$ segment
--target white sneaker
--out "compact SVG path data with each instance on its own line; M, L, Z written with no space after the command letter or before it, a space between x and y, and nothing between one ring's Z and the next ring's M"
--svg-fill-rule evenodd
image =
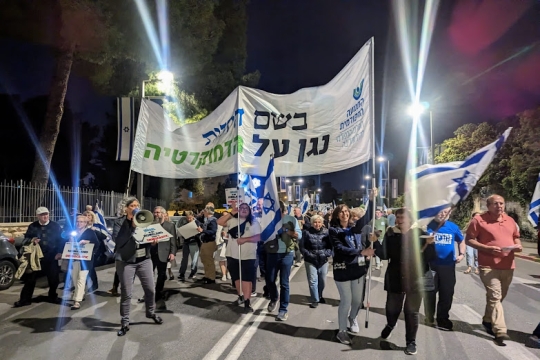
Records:
M350 323L349 331L352 333L357 333L360 331L358 323L357 318L351 319L350 317L349 320L349 325Z
M223 281L227 281L227 279L226 275L223 275L221 279Z
M232 279L230 274L228 273L227 272L227 276L226 276L228 280L231 280Z

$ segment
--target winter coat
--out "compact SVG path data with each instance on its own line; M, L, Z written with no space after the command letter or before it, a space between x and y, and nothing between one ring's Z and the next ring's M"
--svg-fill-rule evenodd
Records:
M332 249L332 245L330 241L328 229L322 228L318 231L313 227L311 227L304 231L300 243L300 250L304 258L305 262L312 264L318 269L328 262L328 258L333 255Z

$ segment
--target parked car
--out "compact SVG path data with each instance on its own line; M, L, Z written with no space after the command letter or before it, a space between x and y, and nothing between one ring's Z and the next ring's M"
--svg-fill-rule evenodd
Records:
M5 290L11 287L15 280L15 274L17 269L19 265L18 257L18 253L14 245L14 239L6 237L0 230L0 290Z

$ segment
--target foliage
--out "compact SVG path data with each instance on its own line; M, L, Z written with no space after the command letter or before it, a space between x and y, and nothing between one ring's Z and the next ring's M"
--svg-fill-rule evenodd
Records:
M391 207L397 208L401 208L405 206L405 194L401 194L395 199L394 200L392 205L394 205Z
M463 226L467 223L474 207L474 201L494 193L500 194L508 201L516 201L524 205L529 204L540 170L540 108L523 112L513 117L505 119L493 125L487 123L475 124L466 124L456 130L453 137L444 141L442 145L444 150L435 159L437 163L442 163L454 161L462 161L469 155L480 148L494 141L509 126L513 127L511 134L466 201L458 205L452 214L453 220Z

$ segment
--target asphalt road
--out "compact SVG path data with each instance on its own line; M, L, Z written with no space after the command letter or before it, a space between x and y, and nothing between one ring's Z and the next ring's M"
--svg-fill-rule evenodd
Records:
M7 291L0 292L0 359L13 359L205 359L356 359L364 357L374 360L410 358L403 351L405 345L403 317L398 323L389 343L381 343L379 335L385 324L384 309L386 294L383 290L383 273L374 270L369 328L361 327L360 333L354 337L352 347L336 343L338 292L330 272L325 293L328 303L313 309L308 307L308 290L304 266L293 270L291 285L291 303L289 309L289 319L285 322L276 322L273 315L266 312L267 300L260 298L254 299L255 314L243 315L243 308L231 304L237 298L227 283L205 286L190 282L167 281L166 285L171 295L167 302L167 310L160 312L165 324L157 326L145 318L144 305L136 303L136 297L143 294L137 279L133 300L131 329L125 337L117 337L116 332L119 327L119 298L108 296L105 291L111 287L114 271L113 267L99 270L100 288L95 294L87 296L80 310L74 312L67 306L39 302L27 307L15 309L11 307L18 298L21 285L17 284ZM464 266L458 265L456 292L451 317L454 322L454 331L449 332L421 325L417 337L418 359L540 359L540 349L530 347L529 335L540 320L540 264L518 258L514 280L504 305L509 334L513 340L504 347L497 346L480 326L485 300L485 291L477 275L463 275ZM46 291L44 283L35 293L38 302ZM365 311L360 312L359 324L364 325ZM258 283L260 292L264 283Z

